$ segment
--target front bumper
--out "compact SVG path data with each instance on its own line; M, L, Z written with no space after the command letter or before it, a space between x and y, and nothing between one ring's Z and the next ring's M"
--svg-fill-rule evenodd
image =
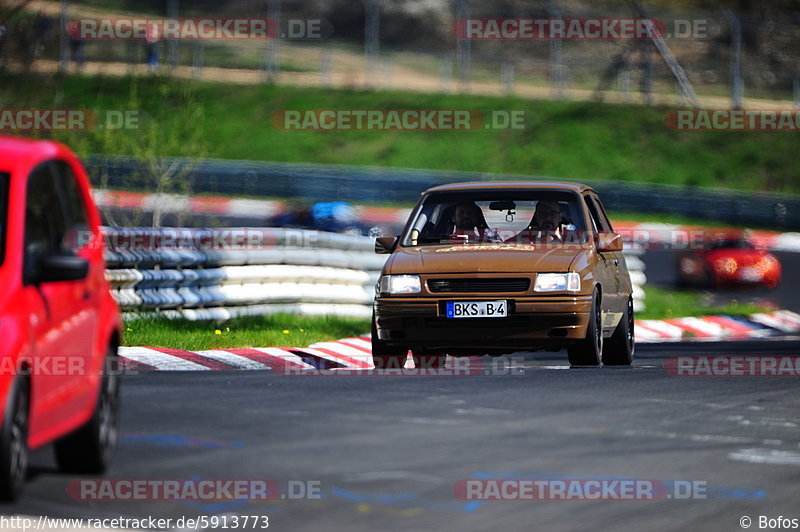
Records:
M570 343L585 338L592 305L592 295L566 296L503 297L482 295L478 297L380 297L375 300L374 307L378 338L389 345L420 349L445 351L457 349L464 354L492 352L508 352L518 350L548 348L560 348ZM491 301L505 298L508 302L509 316L504 318L446 318L444 314L444 301Z

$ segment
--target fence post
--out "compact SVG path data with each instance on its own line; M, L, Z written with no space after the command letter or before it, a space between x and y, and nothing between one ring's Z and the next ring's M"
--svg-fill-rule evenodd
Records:
M440 91L448 94L451 90L451 86L453 74L453 67L451 59L439 59L438 64L438 70Z
M743 105L743 84L741 74L741 24L738 18L728 7L722 11L731 24L732 28L730 65L731 73L731 91L732 107L735 109L742 109Z
M330 87L332 84L332 53L329 47L325 47L321 49L320 56L320 82L322 87Z
M192 75L193 79L199 79L201 75L204 64L204 45L202 41L195 41L192 48L193 54L193 58Z
M463 92L469 92L470 87L471 69L471 40L461 38L457 36L457 53L458 75L460 87ZM469 18L470 14L470 9L465 0L456 0L455 3L457 20L461 20Z
M549 43L550 52L549 59L550 83L551 93L554 98L560 98L563 96L564 82L564 75L562 51L562 44L560 39L554 38L550 38ZM561 17L556 0L550 0L547 5L548 16L553 20Z
M177 65L177 50L178 44L176 39L168 39L167 42L168 62L167 62L169 70L174 70ZM177 19L179 15L179 0L168 0L167 11L167 18L173 20Z
M67 33L68 15L69 6L68 4L68 0L60 0L60 51L59 72L67 72L70 57L69 45Z
M275 29L275 34L267 41L266 58L266 76L267 80L272 82L276 81L281 71L280 56L281 22L281 0L268 0L268 19Z
M365 86L372 86L379 66L379 55L380 51L379 46L380 24L380 6L377 0L363 0L365 9Z
M514 64L509 62L503 62L501 66L501 88L504 93L509 94L513 92L514 84Z

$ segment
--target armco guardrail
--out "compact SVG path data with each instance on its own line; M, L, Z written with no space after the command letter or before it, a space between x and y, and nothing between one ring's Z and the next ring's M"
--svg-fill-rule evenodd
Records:
M209 193L233 195L284 197L300 197L315 201L386 202L414 203L426 188L447 182L485 180L553 179L533 176L395 168L204 159L200 160L164 159L164 167L185 168L195 193ZM612 210L669 214L736 224L800 230L800 196L755 192L746 192L634 182L600 181L575 175L563 178L590 184L600 193L607 209ZM95 156L87 157L85 164L95 186L144 190L153 189L152 177L148 180L144 165L132 156Z
M106 228L104 232L107 246L107 276L114 296L124 311L153 312L170 317L182 317L194 320L222 320L245 315L261 315L282 312L318 315L370 317L374 287L387 256L374 254L374 239L324 232L276 228L239 228L217 229L173 228ZM640 251L625 252L634 285L635 309L643 309L644 264L637 255Z

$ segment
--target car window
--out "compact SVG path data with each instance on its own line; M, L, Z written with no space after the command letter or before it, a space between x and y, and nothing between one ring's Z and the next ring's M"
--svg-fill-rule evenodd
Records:
M458 219L466 219L466 226L476 237L463 243L479 243L507 241L532 227L534 215L538 204L543 201L550 202L557 205L561 215L561 225L568 230L578 232L586 227L578 205L577 197L574 193L545 191L473 191L469 192L432 194L425 199L408 228L403 241L405 246L442 244L453 242Z
M595 232L607 232L611 230L604 222L603 218L599 214L597 207L593 199L590 195L584 196L590 215Z
M710 248L713 249L754 249L752 243L746 240L738 239L720 239L712 242Z
M8 223L8 198L10 175L7 173L0 173L0 264L4 263L5 253L6 231Z
M606 213L602 204L598 198L590 195L589 197L594 205L599 219L606 232L613 232L613 228L611 223Z
M84 242L89 240L80 238L80 232L88 230L88 217L83 198L77 183L76 178L69 165L61 161L54 163L59 180L59 188L62 192L61 196L65 215L65 232L62 241L63 248L75 250Z
M37 273L37 266L41 258L46 255L62 251L65 234L65 220L53 165L45 163L35 168L29 178L26 191L24 256L24 276L26 281L35 277Z

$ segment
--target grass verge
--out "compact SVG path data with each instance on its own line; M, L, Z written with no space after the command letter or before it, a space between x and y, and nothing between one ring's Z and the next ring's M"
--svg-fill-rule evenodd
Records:
M180 320L152 317L126 318L123 345L157 347L190 350L265 347L305 347L314 343L361 335L370 330L369 319L308 316L300 316L288 314L277 314L270 316L260 316L235 318L222 324L211 322ZM646 286L646 310L637 313L636 319L660 319L717 314L740 316L771 310L751 303L720 306L704 306L702 292L660 288L656 286Z
M129 346L165 347L174 349L197 350L261 347L304 347L317 342L361 335L370 330L369 319L310 316L300 316L288 314L277 314L269 316L238 317L221 324L211 322L180 320L152 317L126 319L122 345Z
M756 313L769 311L773 309L752 303L733 303L723 306L709 306L704 303L704 296L702 292L690 290L668 289L647 284L644 288L646 309L636 313L636 319L667 319L672 318L722 314L736 316L744 316Z
M54 135L84 155L88 153L137 154L142 143L152 148L143 155L202 156L237 159L387 166L550 176L573 180L604 179L800 193L800 158L796 157L796 140L793 134L752 132L685 132L669 130L664 123L665 108L583 102L529 100L511 96L495 97L460 94L425 94L395 91L363 91L270 85L244 85L176 80L158 76L126 78L70 76L58 77L15 76L4 80L0 88L0 107L113 110L130 109L139 111L143 117L140 129L71 131ZM272 122L278 111L304 109L456 109L495 112L521 111L526 115L524 129L483 129L463 131L285 131Z

